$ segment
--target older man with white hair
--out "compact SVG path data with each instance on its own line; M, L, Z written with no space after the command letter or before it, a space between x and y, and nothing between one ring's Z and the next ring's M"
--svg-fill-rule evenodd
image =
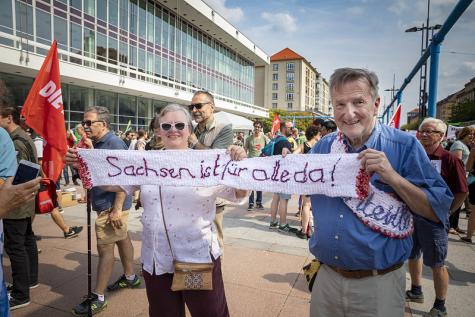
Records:
M371 194L368 199L355 205L345 198L312 195L312 210L315 221L315 232L310 241L310 251L323 263L316 277L311 296L311 316L404 316L405 298L405 271L403 265L412 250L409 221L404 222L400 219L410 220L411 212L434 222L445 222L452 196L444 181L432 166L422 146L411 135L379 123L377 117L380 100L378 93L378 79L375 73L362 69L343 68L335 70L330 80L330 90L336 124L339 131L327 135L312 149L311 153L358 153L362 167L370 177L373 193L380 195L377 203ZM398 197L398 209L386 202Z
M434 222L426 218L415 215L415 229L413 235L413 249L408 263L411 276L411 289L406 292L406 300L421 303L425 300L421 287L422 263L432 269L434 285L436 297L432 308L427 316L440 317L447 315L445 304L448 285L448 273L445 264L448 245L448 218L440 222ZM463 162L454 155L443 148L441 144L448 126L442 121L434 118L425 118L419 127L417 136L432 163L447 184L454 196L450 209L450 213L455 212L462 204L468 192Z

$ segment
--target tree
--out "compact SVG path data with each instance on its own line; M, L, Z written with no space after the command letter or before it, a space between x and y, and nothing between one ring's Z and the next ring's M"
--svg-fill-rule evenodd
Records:
M450 120L452 122L463 122L467 121L474 120L475 116L475 100L471 100L473 101L466 101L455 105L452 110Z

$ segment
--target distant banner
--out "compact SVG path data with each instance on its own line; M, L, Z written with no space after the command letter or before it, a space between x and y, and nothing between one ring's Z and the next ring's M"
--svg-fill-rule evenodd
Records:
M333 197L366 198L369 190L368 177L360 168L360 162L357 158L357 154L318 154L278 156L250 158L234 162L224 150L201 150L132 151L122 150L94 150L78 149L81 179L86 187L106 185L155 185L178 186L206 186L225 185L240 189L255 190L278 193L299 194L321 194Z

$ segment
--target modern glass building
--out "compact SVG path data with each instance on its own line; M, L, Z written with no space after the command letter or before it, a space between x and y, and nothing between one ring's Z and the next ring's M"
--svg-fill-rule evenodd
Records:
M85 108L92 105L107 106L114 116L113 128L123 130L130 120L134 128L146 127L156 110L169 102L188 104L194 91L201 89L208 90L215 95L217 107L222 110L250 117L267 117L267 110L255 105L254 98L255 66L268 65L269 57L259 48L201 0L0 0L0 76L14 92L18 105L22 105L35 76L53 39L57 40L61 66L63 100L65 111L65 118L71 126L80 121Z

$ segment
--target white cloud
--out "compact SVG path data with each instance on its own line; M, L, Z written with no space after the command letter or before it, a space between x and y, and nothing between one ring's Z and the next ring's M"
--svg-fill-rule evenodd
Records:
M406 2L404 1L394 1L388 8L389 11L394 13L397 14L401 14L407 10L408 8L408 6Z
M474 62L466 61L468 62L464 62L464 66L470 69L474 72L475 72L475 62Z
M266 28L272 31L288 33L292 33L297 30L296 19L291 15L287 13L276 13L262 12L261 16L267 23Z
M359 6L353 6L345 9L345 12L350 15L355 16L359 16L365 13L365 9L363 7Z
M206 3L215 10L226 19L232 23L236 23L240 21L244 18L244 14L243 10L239 7L229 8L231 7L226 7L226 1L228 0L205 0Z

